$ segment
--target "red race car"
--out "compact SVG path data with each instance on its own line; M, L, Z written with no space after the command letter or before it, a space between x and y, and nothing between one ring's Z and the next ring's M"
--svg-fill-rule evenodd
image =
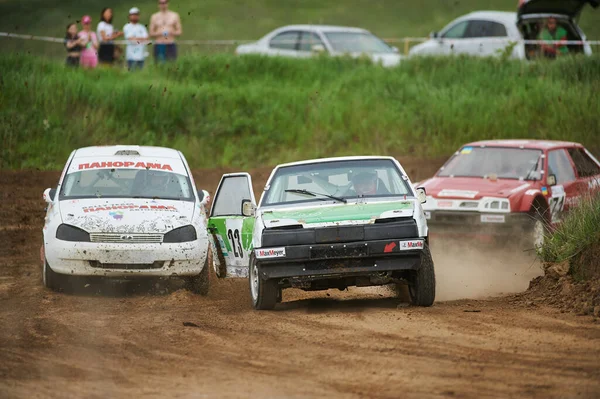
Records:
M433 177L418 184L426 190L428 201L422 205L432 234L473 235L490 238L497 237L516 238L532 249L542 243L546 228L559 222L562 213L578 203L583 196L600 188L600 162L580 144L571 142L527 140L491 140L471 143L464 146L455 153Z

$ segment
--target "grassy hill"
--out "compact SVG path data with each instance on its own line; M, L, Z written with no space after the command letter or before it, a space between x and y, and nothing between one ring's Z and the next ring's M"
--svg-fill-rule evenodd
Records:
M121 70L67 71L60 61L28 56L0 56L0 168L61 168L71 150L83 146L121 143L170 146L181 149L194 167L230 166L249 167L314 157L355 154L413 155L425 158L447 156L465 142L481 139L506 138L542 138L581 141L597 154L600 149L600 119L598 112L600 101L600 56L526 64L521 62L457 57L449 59L412 59L393 69L386 69L363 60L335 59L299 60L221 55L183 57L173 66L150 67L139 73L128 73Z
M384 38L413 36L427 36L429 32L439 30L455 17L476 10L494 10L515 11L518 0L429 0L423 1L405 0L191 0L171 0L171 8L181 14L185 39L256 39L278 26L295 23L318 23L357 26L365 28ZM115 26L122 27L126 21L127 11L132 5L142 9L142 21L148 22L150 14L157 9L156 0L137 0L133 2L107 2L103 0L0 0L0 31L46 35L62 37L67 23L80 19L83 14L90 14L94 19L94 25L98 22L100 11L105 6L115 6ZM60 44L41 44L0 38L0 49L21 51L62 56L64 51ZM590 39L600 40L600 11L587 7L579 23ZM203 48L204 51L215 49Z

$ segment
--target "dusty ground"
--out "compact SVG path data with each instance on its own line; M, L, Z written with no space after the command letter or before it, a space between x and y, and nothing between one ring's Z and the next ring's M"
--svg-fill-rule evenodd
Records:
M284 292L284 303L274 312L252 312L246 281L217 281L213 276L211 292L208 297L195 296L183 290L165 293L163 288L87 286L74 294L57 294L42 288L38 256L44 205L41 198L43 189L56 184L58 173L22 172L0 172L0 393L0 397L179 397L183 398L224 397L293 398L306 397L331 397L408 398L437 397L479 398L487 397L590 398L600 397L600 325L590 317L580 317L538 304L526 305L513 297L488 298L493 295L524 290L540 268L521 254L513 252L477 253L472 248L438 245L433 249L437 269L439 302L427 309L404 307L384 289L333 291L320 293ZM196 171L197 183L213 192L222 171ZM255 181L263 183L269 170L261 170ZM432 173L438 165L431 165L423 174Z

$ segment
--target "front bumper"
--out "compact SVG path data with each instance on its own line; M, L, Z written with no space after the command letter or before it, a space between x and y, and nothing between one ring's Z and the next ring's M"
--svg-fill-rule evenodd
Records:
M426 241L420 237L412 240L395 239L368 241L334 244L306 245L291 245L285 247L285 257L281 257L256 260L260 265L260 278L267 279L301 278L305 280L313 280L329 278L369 275L373 273L416 270L420 267L422 250ZM264 251L269 249L261 248L254 251Z
M459 211L442 211L435 210L431 211L425 211L429 230L432 235L442 234L479 235L502 236L509 236L525 232L532 226L532 219L530 215L526 213L490 213Z
M45 242L44 249L46 260L53 271L60 274L80 276L127 277L140 276L155 277L186 276L199 274L203 270L208 252L208 240L204 238L191 242L168 244L120 244L106 243L72 242L63 241L52 238Z

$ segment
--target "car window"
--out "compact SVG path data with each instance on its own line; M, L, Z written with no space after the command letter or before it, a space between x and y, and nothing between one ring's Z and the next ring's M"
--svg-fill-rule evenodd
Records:
M554 150L549 153L548 161L549 175L555 175L557 184L561 184L570 182L575 180L575 174L570 161L569 157L564 149Z
M465 37L470 38L495 37L506 37L507 33L506 29L504 25L496 22L483 20L470 20L465 33Z
M600 168L588 155L583 149L579 148L570 148L568 151L572 159L576 169L579 177L589 177L593 176L600 175Z
M467 27L469 23L469 21L462 21L447 30L442 36L444 38L452 39L457 38L464 38Z
M331 46L334 51L342 53L393 53L393 49L381 39L374 35L368 32L327 32L325 35Z
M194 197L189 178L181 174L149 169L136 169L112 168L110 169L94 169L72 172L67 175L61 189L60 196L61 200L68 199L99 198L156 198L174 200L194 201Z
M299 36L300 32L296 31L286 31L279 34L272 38L269 44L270 48L289 50L297 50Z
M222 216L241 215L242 213L240 198L245 199L252 199L247 176L231 176L224 179L215 198L211 216Z
M312 51L312 46L317 45L324 45L320 38L317 34L313 32L303 31L301 34L299 46L299 51L305 51L309 52Z
M361 197L396 197L413 196L407 179L390 159L375 159L373 160L353 160L337 161L281 167L273 177L262 199L261 206L268 205L293 204L328 200L326 195L331 195L348 199L353 199ZM306 190L314 194L302 192Z

